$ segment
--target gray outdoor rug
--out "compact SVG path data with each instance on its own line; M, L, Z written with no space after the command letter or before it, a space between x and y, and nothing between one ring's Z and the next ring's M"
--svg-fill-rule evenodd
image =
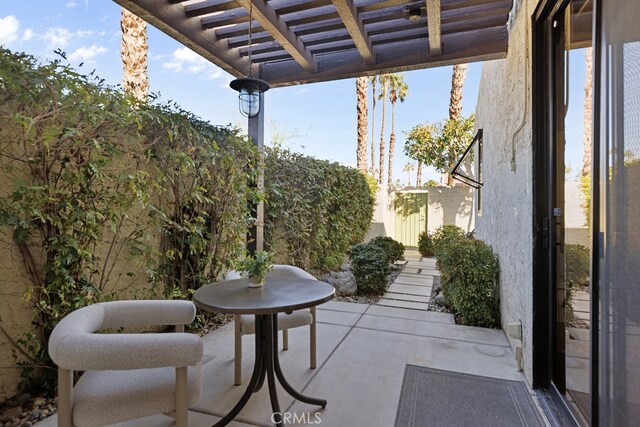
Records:
M441 426L445 427L458 426L487 427L515 427L519 426L544 427L545 423L538 412L524 382L498 379L474 375L451 372L407 364L400 396L396 418L395 427Z

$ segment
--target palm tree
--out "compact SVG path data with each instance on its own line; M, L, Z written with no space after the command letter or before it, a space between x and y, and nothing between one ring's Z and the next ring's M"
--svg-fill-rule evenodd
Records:
M450 101L449 112L449 120L459 120L462 116L462 89L468 68L468 64L459 64L453 66ZM449 173L445 173L443 178L447 185L453 185L453 179Z
M403 102L408 94L408 86L404 80L404 76L401 74L391 74L389 77L389 99L392 109L392 116L390 140L389 144L388 173L388 182L392 182L392 177L393 161L396 138L395 131L395 105L397 101Z
M121 50L121 56L123 64L123 87L125 91L141 101L147 100L149 86L147 68L147 55L148 51L147 34L147 26L146 22L126 9L122 7L121 24L122 35Z
M586 75L585 82L585 99L583 121L583 163L581 173L583 177L590 174L591 164L592 142L592 81L593 59L592 61L593 52L592 47L587 47L585 54Z
M357 169L366 172L368 159L367 156L368 145L367 136L368 114L367 97L367 92L368 80L365 76L356 78L357 116L357 146L356 155Z
M368 78L372 88L372 109L371 132L371 175L375 177L375 118L376 96L376 88L377 76L371 76Z
M378 82L383 90L377 98L382 101L382 107L381 130L380 136L379 157L379 178L378 180L381 185L384 181L385 155L385 146L384 133L386 114L386 101L388 89L389 79L389 74L385 74L378 76Z
M449 118L456 120L460 119L462 115L462 89L468 68L468 64L453 65L452 82L449 111Z
M410 186L411 180L411 172L416 169L413 163L406 163L403 169L403 172L405 172L408 174L408 178L407 185Z
M416 187L420 187L421 186L422 172L422 162L420 161L419 160L417 165L416 182Z

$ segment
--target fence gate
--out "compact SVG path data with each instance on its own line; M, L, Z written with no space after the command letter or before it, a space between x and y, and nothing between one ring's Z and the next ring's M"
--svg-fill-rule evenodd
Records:
M427 209L428 193L397 192L395 196L394 208L395 212L395 238L406 246L417 247L418 235L423 231L427 230Z

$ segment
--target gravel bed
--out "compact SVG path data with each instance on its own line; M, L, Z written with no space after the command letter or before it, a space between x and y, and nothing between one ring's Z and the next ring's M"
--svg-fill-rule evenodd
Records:
M46 418L53 414L57 411L57 398L48 398L41 396L34 397L27 393L23 393L13 398L0 403L0 427L30 427L37 422Z
M433 280L432 293L431 291L430 301L428 306L427 311L431 311L443 313L447 313L452 314L451 310L439 304L435 300L436 296L440 293L441 289L440 282L440 276L434 276Z

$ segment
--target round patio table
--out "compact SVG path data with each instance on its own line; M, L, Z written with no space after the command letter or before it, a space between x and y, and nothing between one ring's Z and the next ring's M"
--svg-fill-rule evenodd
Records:
M327 400L305 396L294 389L287 381L283 374L278 358L278 334L277 317L280 312L289 313L295 310L313 307L333 299L335 292L333 286L318 280L291 278L267 278L265 285L259 288L248 288L248 280L244 278L216 283L202 287L194 295L193 300L196 306L205 311L232 314L255 314L255 357L254 368L251 379L246 390L236 405L215 426L225 426L239 413L249 400L251 394L260 390L266 377L273 414L272 418L278 426L282 426L282 416L278 400L275 379L277 378L284 389L297 400L307 403L326 407Z

